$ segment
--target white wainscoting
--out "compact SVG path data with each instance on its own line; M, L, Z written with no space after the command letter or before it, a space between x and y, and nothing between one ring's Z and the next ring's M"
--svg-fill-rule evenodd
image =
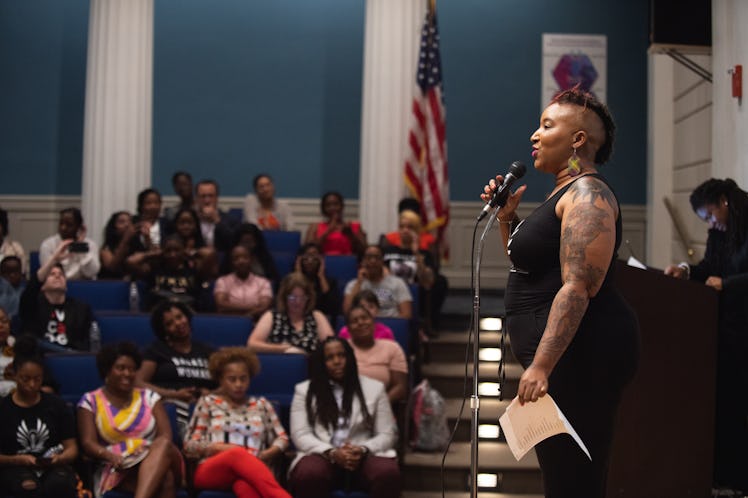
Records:
M70 206L80 207L80 196L15 196L1 195L0 206L9 212L10 237L21 242L27 251L37 250L43 239L56 232L59 210ZM471 244L476 217L482 207L481 202L451 202L451 220L449 228L450 260L442 265L442 271L449 281L452 288L469 288L471 284ZM485 289L503 288L506 282L508 267L508 261L501 247L498 226L494 226L485 242L481 267L481 287ZM622 212L624 221L623 230L623 242L619 256L626 259L632 252L639 258L643 258L645 253L646 223L646 207L639 205L623 205ZM309 224L320 219L319 199L287 199L294 216L294 229L304 232ZM221 208L243 208L243 197L221 197ZM358 200L346 200L346 214L349 219L358 219ZM522 218L537 207L537 203L522 204L519 214ZM176 204L176 197L166 196L163 204L167 206ZM367 235L370 242L377 241L380 234ZM102 235L90 234L94 240L101 241ZM477 234L478 238L483 230L483 222Z

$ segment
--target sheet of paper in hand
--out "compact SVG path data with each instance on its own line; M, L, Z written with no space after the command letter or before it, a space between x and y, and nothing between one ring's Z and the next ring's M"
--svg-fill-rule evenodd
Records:
M549 437L559 434L567 433L578 443L580 447L591 460L589 452L579 436L553 400L550 395L546 395L535 402L530 402L520 405L518 398L514 398L499 421L509 446L515 458L519 460L538 443Z

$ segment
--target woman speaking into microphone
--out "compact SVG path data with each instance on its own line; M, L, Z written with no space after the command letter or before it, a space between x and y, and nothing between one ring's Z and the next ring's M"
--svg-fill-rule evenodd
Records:
M519 403L534 402L549 393L591 452L591 461L569 435L558 435L545 440L535 447L541 468L546 498L571 497L605 497L606 479L616 414L624 387L632 377L638 360L638 326L635 315L611 282L611 272L621 240L620 207L614 193L596 168L610 158L616 127L607 108L593 96L575 88L560 93L542 113L539 127L530 137L535 169L555 177L555 187L547 199L521 223L515 212L527 186L522 186L509 195L497 215L505 250L512 262L505 295L506 323L513 352L524 368L518 390ZM488 202L503 178L499 176L484 187L483 200Z

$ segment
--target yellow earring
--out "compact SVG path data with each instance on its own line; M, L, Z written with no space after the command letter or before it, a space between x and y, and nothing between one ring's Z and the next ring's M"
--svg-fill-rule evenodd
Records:
M568 159L567 164L567 169L569 176L575 177L581 172L580 161L579 157L578 157L576 152L576 148L573 148L573 152L572 156Z

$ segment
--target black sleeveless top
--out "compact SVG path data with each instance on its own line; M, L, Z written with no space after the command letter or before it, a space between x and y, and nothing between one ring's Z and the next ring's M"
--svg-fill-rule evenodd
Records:
M555 209L559 200L575 182L586 176L598 178L610 187L603 177L597 173L581 176L562 188L547 200L518 225L512 233L508 243L509 258L512 264L505 294L505 306L507 315L533 311L549 306L562 285L560 259L561 221L556 215ZM611 285L611 268L616 259L622 236L622 226L620 213L616 221L616 236L614 252L598 296L605 293Z

